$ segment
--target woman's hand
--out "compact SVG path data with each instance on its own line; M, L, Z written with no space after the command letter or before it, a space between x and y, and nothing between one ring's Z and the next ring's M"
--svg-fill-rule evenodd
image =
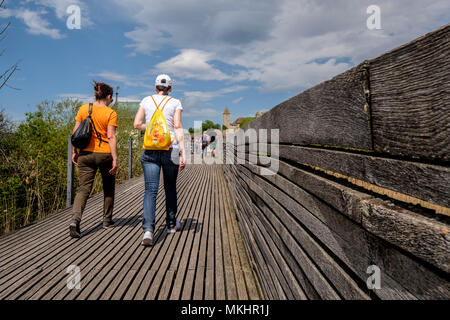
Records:
M78 165L78 159L79 155L77 150L76 150L72 152L72 162L76 165Z
M179 171L182 171L185 167L185 163L186 159L185 158L185 153L183 149L180 153L180 156Z
M109 172L111 175L115 175L118 169L117 160L118 159L113 159L112 166L112 167L109 171Z

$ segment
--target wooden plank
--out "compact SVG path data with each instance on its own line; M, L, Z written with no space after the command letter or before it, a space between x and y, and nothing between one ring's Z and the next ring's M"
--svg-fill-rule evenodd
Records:
M315 234L320 235L320 239L331 248L333 252L341 258L363 280L367 277L364 266L371 262L379 266L383 266L383 270L388 276L385 287L394 293L398 290L401 298L404 291L403 286L421 298L434 297L442 297L446 294L442 284L446 282L432 270L427 269L416 261L410 258L361 228L321 201L303 190L299 186L303 188L313 185L313 180L303 177L311 174L305 175L303 171L296 168L292 170L283 170L290 165L280 162L280 173L288 173L287 177L297 179L299 187L279 175L264 176L291 197L302 204L301 207L291 200L285 197L281 197L276 191L272 190L270 194L278 197L283 204L293 213L304 212L303 206L315 215L323 224L309 220L307 212L298 215L297 218ZM366 201L371 204L371 198L366 197L358 201L360 208ZM256 174L258 173L258 168L248 163L246 167ZM344 193L355 198L359 196L349 192ZM333 236L326 238L330 231ZM401 283L401 285L395 284L395 280ZM322 188L327 191L325 183ZM399 261L393 264L389 261ZM332 243L341 238L336 244ZM357 203L356 199L350 203ZM384 293L376 291L380 295ZM405 272L406 268L410 271Z
M296 268L288 262L289 260L289 254L285 245L279 236L277 231L273 226L261 212L257 206L254 210L259 214L255 216L254 221L259 228L261 237L265 240L273 256L274 260L272 260L271 264L275 270L279 270L282 272L278 276L281 285L282 285L288 299L293 300L305 300L306 296L295 273Z
M180 239L182 235L182 232L178 232L173 235L168 236L170 239L170 247L166 237L164 246L168 246L164 254L159 254L159 260L163 260L161 263L157 262L153 263L152 269L155 274L153 280L146 296L146 300L152 300L156 299L164 283L167 283L170 289L171 278L166 276L169 271L169 265L175 257L176 250L180 254L178 247L184 247L185 242L181 242ZM183 189L183 197L180 197L179 209L185 206L185 202L189 201L197 188L199 175L193 175L189 183L189 189ZM183 218L186 220L190 215L190 210L181 210L182 214L179 218Z
M237 246L238 253L240 258L242 268L244 273L244 277L248 294L248 299L253 300L261 298L260 290L257 283L256 278L251 268L250 261L248 257L242 236L241 230L239 229L237 219L236 221L237 216L230 203L231 199L228 191L224 185L225 181L222 170L218 173L221 179L219 186L223 193L222 198L227 200L225 204L228 212L230 212L231 227L233 228L232 233L235 237Z
M63 222L67 223L67 214L72 212L72 208L67 208L54 213L42 219L32 223L11 233L0 236L0 262L4 262L4 257L8 256L9 251L5 251L12 247L16 249L20 247L28 247L21 241L21 237L34 231L41 230L44 226L46 233L56 229L57 227L57 223ZM122 190L126 188L130 185L134 185L139 182L139 178L136 178L129 181L126 181L116 185L116 193L118 194ZM103 204L103 193L98 193L89 198L88 202L91 207L98 203ZM52 227L47 226L51 221Z
M167 274L162 284L157 298L160 300L167 300L171 294L171 289L176 290L175 285L175 276L179 273L184 272L185 268L187 264L184 262L180 265L182 261L182 256L189 255L192 242L192 239L189 235L193 234L189 231L195 227L194 223L198 218L199 211L197 208L197 204L200 198L191 196L187 205L182 207L181 210L188 212L189 214L185 220L183 226L183 231L181 235L180 243L173 255L173 258L167 272ZM203 171L196 175L197 180L193 180L192 184L195 189L189 194L200 194L205 191L201 189L198 189L198 186L204 186L205 176Z
M193 291L195 278L195 274L199 253L200 239L202 235L203 231L205 213L207 209L206 202L207 204L207 198L202 200L202 206L200 210L200 215L199 222L196 226L194 237L194 241L192 249L191 248L192 252L186 274L184 280L183 289L181 293L181 300L188 300L192 299L193 295ZM207 190L211 184L212 177L209 173L208 166L203 167L208 173L208 178L206 182ZM204 197L205 193L200 196Z
M193 208L195 212L195 220L192 221L192 228L194 231L190 233L186 242L187 242L188 247L184 250L179 264L180 266L176 273L174 283L170 295L169 299L174 300L180 299L183 287L184 278L188 270L189 263L191 255L197 256L198 252L194 252L194 245L195 233L199 232L200 229L199 226L203 218L202 218L201 214L204 203L204 198L201 196L196 197L197 202ZM202 178L198 195L203 195L207 192L209 184L210 176L208 175L206 170L202 170L203 177Z
M359 250L357 239L353 243L347 242L328 228L326 225L319 221L309 212L302 207L291 200L280 191L265 183L257 182L264 187L260 189L250 180L250 187L254 190L258 190L257 195L263 198L267 205L261 204L263 213L273 209L284 224L277 224L277 231L283 238L286 243L292 244L289 234L286 234L286 230L290 232L312 258L314 256L314 261L339 291L345 299L368 299L368 293L367 289L363 290L367 277L366 270L370 263L370 259L366 258ZM404 297L403 293L395 296L389 278L383 288L384 292L377 291L378 294L387 298L394 298ZM336 258L334 255L340 258L343 263L359 276L361 280L358 285L352 277L335 262ZM288 212L301 222L307 229L311 233L317 237L318 241L325 244L328 249L327 253L319 244L316 240L311 237L288 213ZM286 207L287 211L274 201L275 199ZM261 190L263 189L270 193L270 196ZM273 223L279 223L272 216ZM348 233L352 232L352 228L348 228ZM333 252L333 256L329 256L328 252ZM285 188L291 192L291 188Z
M139 232L137 232L136 239L132 248L124 251L124 255L118 263L114 265L114 269L108 275L110 281L107 281L106 279L101 280L100 284L96 288L96 292L94 291L90 296L90 298L95 299L101 297L101 292L104 292L106 294L111 294L115 287L110 282L113 279L119 281L125 275L126 271L122 269L127 261L141 246ZM185 199L183 197L179 197L179 206L183 207ZM186 191L187 194L190 190L182 189L184 190L178 190L178 192ZM182 222L183 215L179 215L178 219ZM160 270L166 270L166 267L160 267ZM164 259L166 259L171 255L166 254ZM176 242L176 240L172 240L171 245ZM165 241L164 245L168 242L170 241ZM170 253L170 247L168 251ZM136 259L137 257L140 255L136 255Z
M219 192L218 188L218 184L217 165L211 165L212 173L215 179L209 196L211 199L210 215L209 220L207 243L206 258L206 269L204 289L204 300L214 300L215 296L214 280L215 264L215 257L214 253L215 249L215 233L220 231L215 229L215 217L217 214L216 204L216 200L215 195Z
M198 256L196 270L194 285L193 294L193 300L199 300L204 299L205 280L206 264L206 257L208 242L208 236L211 231L209 227L209 223L211 214L211 202L210 193L205 194L206 198L206 205L205 214L202 227L202 231ZM211 191L213 188L216 177L212 173L212 168L209 164L207 167L210 175L212 176L212 184Z
M367 200L362 201L362 206L363 218L362 222L365 229L393 244L396 245L448 273L450 272L450 233L448 225L420 215L380 199Z
M394 214L404 226L409 226L402 229L396 228L396 232L388 237L386 233L376 235L390 242L390 239L397 238L395 244L443 270L448 271L448 262L444 262L448 246L447 230L449 229L447 224L426 217L415 213L409 210L403 209L410 214ZM357 222L362 215L364 211L361 210L361 200L366 199L370 201L373 197L352 192L350 189L343 186L336 188L334 183L329 183L330 187L326 187L327 183L323 179L317 178L314 180L320 180L322 190L318 196L329 203L333 204L336 209L341 210L348 215L354 217L358 217ZM309 174L302 170L293 167L281 161L279 163L279 172L308 190L316 194L317 184L313 182L314 178ZM331 197L330 195L332 190L337 190L336 195L345 190L345 197ZM364 169L360 171L365 171L368 176L375 177L377 175L369 170L367 165L364 165ZM313 162L327 167L326 160L322 159ZM427 234L427 242L422 244L422 240L418 240L423 234ZM413 230L417 231L412 239L408 230ZM381 169L388 175L390 166L385 165L387 168ZM344 165L345 170L351 170L352 166L351 164ZM381 220L373 218L373 223L381 224ZM405 240L407 240L416 241L415 245ZM441 246L435 246L434 243L441 243ZM296 149L290 149L295 154ZM393 213L387 216L394 217ZM368 223L368 216L365 221ZM331 156L327 159L331 161Z
M264 299L269 299L273 297L270 286L267 282L271 277L268 273L268 269L263 261L262 256L253 237L248 223L244 215L246 215L243 205L246 201L239 198L235 187L237 184L234 180L233 176L228 168L230 166L223 166L224 171L230 193L233 203L236 208L236 212L239 218L241 230L248 250L250 254L254 261L254 269L258 277L259 282L262 286L262 295Z
M195 171L189 173L190 177L186 184L187 185L179 185L177 180L177 190L179 195L178 200L178 204L179 212L184 212L183 209L186 199L189 199L187 195L193 190L193 182L191 178L193 174L195 177ZM168 239L171 241L166 240L158 251L158 257L163 256L167 259L167 258L172 256L169 254L164 254L165 250L170 242L171 247L177 240ZM117 290L120 292L116 292L114 298L117 299L123 296L124 292L120 287L124 286L129 287L131 279L129 278L122 282ZM140 255L130 264L130 268L135 267L139 260L142 266L142 255ZM155 238L155 246L157 243L163 235L161 231ZM158 262L156 261L152 263L152 269L158 268ZM165 215L162 213L160 222L162 223L164 221ZM180 214L177 218L181 221L185 214ZM164 272L168 269L166 267L161 267L158 269ZM122 272L120 277L125 277L126 272ZM109 285L107 291L111 289L112 285ZM146 250L141 247L140 247L142 252ZM152 273L148 273L149 278ZM177 233L174 238L179 235ZM154 277L158 278L158 274ZM170 253L170 247L168 251ZM144 268L140 269L144 271ZM154 288L152 285L151 289Z
M365 108L366 102L364 90L364 79L367 75L365 65L361 64L292 98L283 102L245 126L244 131L250 128L257 129L279 129L280 143L292 143L305 145L312 144L330 145L372 150L369 120L369 109Z
M286 211L258 186L249 179L244 179L253 193L253 197L261 197L261 201L257 202L258 208L266 215L266 219L270 218L272 224L276 231L284 241L279 243L279 248L283 242L291 251L309 278L316 276L318 280L313 281L317 290L323 299L339 299L339 297L328 284L328 280L331 280L344 296L353 299L368 298L352 281L346 274L320 246L312 239L294 219L290 218ZM314 264L326 275L328 279L323 278L320 272L310 272L306 272L308 265L303 261L307 261L307 255L302 252L306 252L310 257L314 257ZM309 267L310 271L317 269Z
M441 28L425 35L411 42L382 55L377 58L370 60L370 90L374 146L376 151L397 155L419 157L430 159L437 159L450 160L450 97L449 93L450 65L450 23Z
M222 233L221 235L222 226L220 222L220 215L224 215L224 199L230 200L230 196L225 194L225 191L223 185L223 181L221 178L221 182L218 186L217 192L214 192L216 207L217 211L215 215L214 225L215 231L215 248L214 252L215 256L215 296L216 300L226 300L225 277L225 273L223 260L222 239Z
M64 210L66 216L55 221L52 217L42 220L43 224L41 223L39 228L30 228L27 233L19 233L17 238L12 245L3 249L7 256L2 261L2 268L6 269L32 259L37 256L42 254L42 250L47 250L50 244L57 242L60 248L74 241L68 236L68 224L69 222L68 215L71 215L71 210ZM89 199L87 203L87 207L82 224L82 230L90 229L101 222L101 217L95 213L103 209L103 193L97 197ZM34 237L30 242L29 234L38 233L40 237ZM124 201L127 196L117 196L117 201ZM139 188L141 184L135 184L134 190ZM65 233L61 234L61 229L64 229ZM28 241L23 241L25 236ZM16 236L14 234L10 236Z
M228 233L228 237L230 245L230 250L236 284L238 299L244 300L248 300L248 295L246 289L243 271L241 268L240 259L238 252L237 245L234 232L232 225L233 221L229 210L226 207L225 212L225 216L226 226L223 226Z
M450 178L450 168L435 165L377 157L366 155L345 152L303 147L280 145L280 158L288 159L301 164L306 164L362 180L378 186L408 195L436 204L443 206L450 207L450 190L449 186Z
M148 291L152 284L155 274L154 270L156 270L162 258L160 258L166 254L168 244L158 245L157 244L165 239L167 233L162 225L155 231L153 247L147 248L148 253L140 257L140 263L139 272L133 282L130 286L130 290L125 294L125 299L130 299L141 300L146 299ZM180 187L181 194L182 198L187 197L189 193L184 193L184 188ZM191 170L189 179L187 182L187 186L192 186L191 182L192 178L192 172Z
M98 268L105 264L108 259L106 258L100 259L99 254L95 254L93 250L97 250L103 246L101 246L102 241L96 240L93 245L86 245L87 251L80 249L81 254L78 258L69 252L67 255L69 259L79 259L76 264L82 267L91 263L92 267L88 268L92 276L96 274ZM55 282L59 284L45 295L52 297L56 294L55 298L59 299L68 298L67 293L70 297L76 298L78 293L70 295L67 291L64 285L60 284L65 282L61 279L55 278L50 281ZM115 247L113 248L118 251L121 247L116 244L114 246L114 239L120 240L122 235L125 235L129 239L132 237L137 238L133 241L128 241L129 244L134 244L139 241L135 232L130 233L125 230L121 230L118 232L116 231L112 233L112 238L107 242L108 244L112 242L111 247ZM134 218L130 221L123 220L123 223L134 225L137 227L140 215L137 213L142 212L141 197L139 194L139 197L135 198L138 203L129 206L134 209L130 212L129 216L135 214ZM163 210L163 198L157 202L157 218L162 211ZM106 253L110 253L107 257L113 258L111 252L113 253L116 251L107 249L102 251L100 254L100 258ZM127 243L127 241L122 241L122 245ZM84 287L82 291L88 291ZM100 246L96 244L100 242ZM184 180L188 180L185 177ZM135 228L136 231L139 228Z
M70 248L70 244L66 247L60 247L58 243L54 243L49 246L48 250L43 253L45 255L37 256L34 260L28 261L19 268L17 268L12 272L8 272L9 276L8 278L4 277L2 280L9 280L8 282L1 284L7 288L9 283L15 282L25 274L29 272L30 266L43 270L47 270L47 266L51 265L54 262L61 262L68 261L64 268L70 265L69 259L76 257L76 252L71 252ZM79 240L79 244L88 243L96 241L99 242L96 238L100 238L105 237L105 233L98 233L96 237L93 238L89 237L84 237ZM34 282L30 281L25 285L28 287L32 285L40 279L35 279ZM6 294L10 291L8 290L2 292L2 295ZM39 275L44 278L45 271ZM73 244L76 241L71 239L73 241L68 241ZM82 252L81 247L77 252ZM59 248L59 250L55 250L55 246ZM65 237L68 238L67 233L65 233ZM60 256L60 254L65 254L64 256ZM21 290L27 290L26 287ZM67 232L66 228L64 228L64 231ZM124 202L124 207L126 204Z
M273 299L287 299L288 297L292 298L292 294L287 286L280 270L276 264L274 259L266 242L262 236L261 238L261 232L255 218L255 214L251 212L248 212L244 215L242 215L243 220L246 220L250 230L249 235L254 239L255 247L259 249L257 250L261 266L267 266L263 271L265 272L264 281L269 289L267 292L269 297ZM252 199L248 202L246 202L248 210L251 210L252 206ZM241 196L246 193L240 190L235 193ZM283 285L280 281L284 281Z
M129 257L129 254L133 254L137 248L137 250L141 250L139 245L140 241L139 223L142 210L141 200L133 206L136 208L135 220L133 224L133 231L131 232L125 230L123 234L118 240L117 242L112 244L111 248L107 248L106 252L95 255L91 253L87 252L88 260L82 262L84 263L81 265L92 273L92 278L90 282L82 288L81 292L66 292L65 288L62 289L55 298L68 300L77 299L88 299L92 293L100 294L105 290L105 286L108 282L105 278L107 274L106 272L111 270L113 266L115 266L118 260L124 255L127 261ZM162 220L162 213L164 208L163 204L164 198L157 202L157 221ZM92 261L89 256L97 256ZM99 297L92 297L95 299Z

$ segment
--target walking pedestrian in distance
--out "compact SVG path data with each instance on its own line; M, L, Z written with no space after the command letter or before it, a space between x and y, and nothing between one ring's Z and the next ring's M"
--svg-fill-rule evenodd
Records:
M179 170L183 170L185 166L184 134L181 120L182 106L179 100L168 96L172 91L172 80L168 75L162 74L157 77L155 83L156 94L144 98L141 102L134 121L134 127L139 130L146 131L144 138L144 150L140 159L143 168L145 183L145 191L143 205L143 221L142 226L144 234L141 243L145 246L153 245L155 226L156 199L159 186L160 172L162 167L164 182L164 187L166 198L166 219L167 233L171 234L181 229L181 223L176 219L177 209L177 194L176 183ZM165 144L165 134L170 134L170 145ZM163 116L159 113L160 119L155 121L159 109Z
M210 145L211 155L213 157L215 157L215 153L216 145L215 136L211 136L210 142L209 147Z
M109 107L113 100L113 89L105 83L93 81L95 101L92 106L92 111L91 118L94 129L91 138L87 147L78 152L78 148L72 147L73 154L72 159L73 163L78 166L78 186L72 210L72 219L69 228L70 236L74 238L81 238L80 224L87 200L91 192L97 170L100 170L102 178L104 196L103 227L108 228L114 224L112 219L114 203L115 180L118 164L116 131L117 125L117 113ZM89 116L90 105L86 104L81 106L75 119L76 121L73 132L75 132L83 121Z
M202 141L201 139L202 145L202 159L206 156L208 143L208 135L207 137L206 132L203 132L202 139L201 137Z

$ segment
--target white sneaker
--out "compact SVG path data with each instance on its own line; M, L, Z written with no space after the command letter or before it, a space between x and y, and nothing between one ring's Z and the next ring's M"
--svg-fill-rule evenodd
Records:
M144 234L142 242L142 245L147 246L151 246L153 243L153 232L149 231L146 231Z
M179 221L177 220L176 219L176 224L175 228L169 229L167 231L168 234L172 234L177 232L175 231L179 231L181 229L181 225Z

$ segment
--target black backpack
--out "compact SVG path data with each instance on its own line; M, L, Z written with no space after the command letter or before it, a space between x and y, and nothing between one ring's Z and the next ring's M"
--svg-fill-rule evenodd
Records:
M107 142L101 139L101 135L97 131L91 117L92 113L93 105L91 102L89 105L89 115L83 121L77 129L73 134L71 138L72 145L77 148L82 149L86 148L89 144L92 136L92 130L93 128L96 134L99 139L99 147L102 141Z

